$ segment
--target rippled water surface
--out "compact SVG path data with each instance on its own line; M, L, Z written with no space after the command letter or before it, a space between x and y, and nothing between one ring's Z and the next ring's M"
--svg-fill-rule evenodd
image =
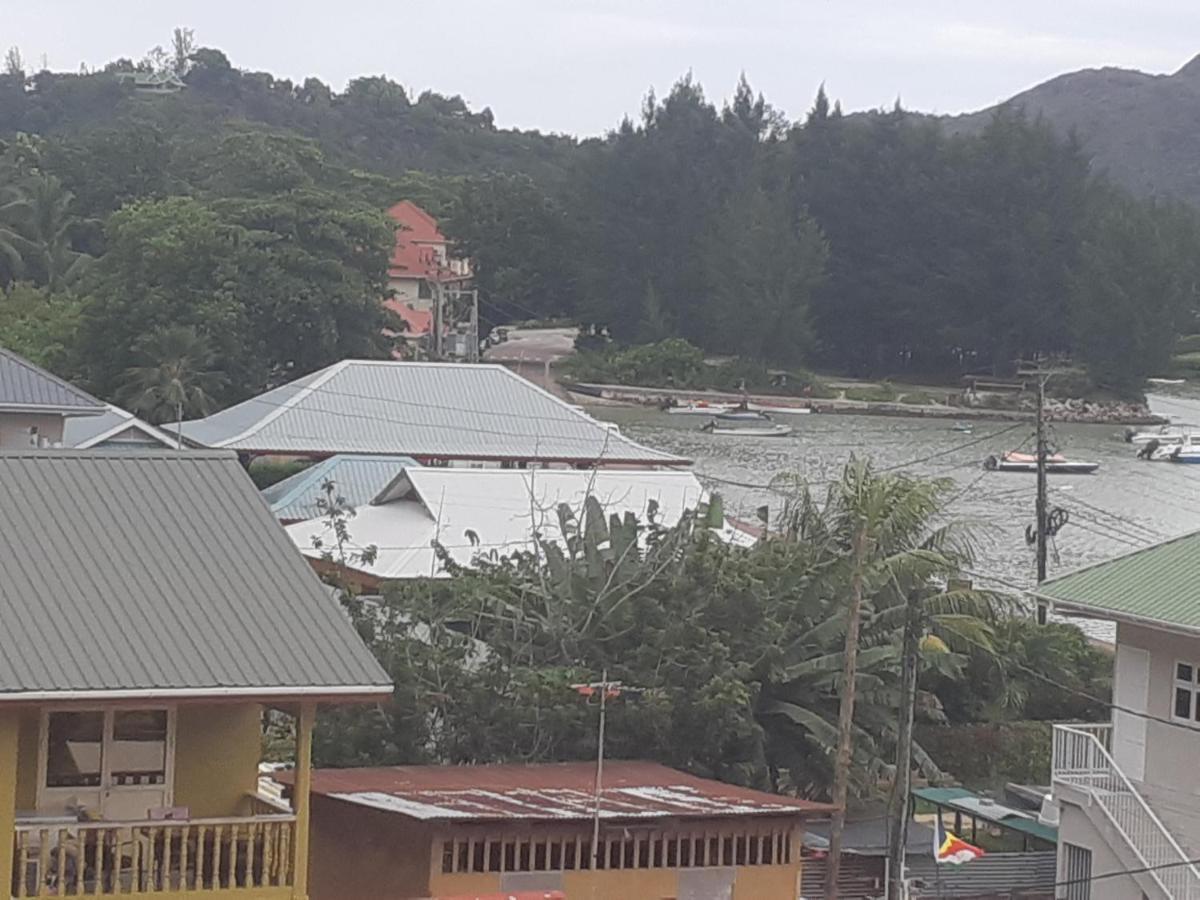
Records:
M817 484L836 477L851 453L869 456L877 468L898 467L915 475L951 477L958 485L949 512L974 525L978 546L977 572L1021 586L1035 583L1035 554L1023 535L1034 522L1035 476L982 471L981 460L990 453L1033 446L1033 423L975 422L972 435L955 432L950 421L822 414L778 418L794 425L793 435L783 438L739 438L709 435L698 430L704 419L649 410L611 407L592 410L596 415L619 424L623 433L643 443L693 459L696 473L724 496L727 511L753 520L755 508L765 504L776 514L785 498L760 486L782 473L796 473ZM1049 476L1050 504L1067 510L1071 520L1053 540L1048 574L1052 575L1200 528L1200 466L1137 461L1119 426L1053 424L1050 439L1067 458L1101 462L1100 472L1089 476ZM1200 423L1200 396L1152 398L1152 407L1183 422ZM1098 637L1111 637L1111 626L1095 623L1086 628Z

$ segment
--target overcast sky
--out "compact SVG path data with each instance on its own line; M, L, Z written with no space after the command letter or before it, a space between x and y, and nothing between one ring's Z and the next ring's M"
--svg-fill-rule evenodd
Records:
M1193 0L667 0L287 0L0 0L0 45L18 45L30 67L76 70L82 62L93 68L120 56L138 58L156 44L168 45L173 26L193 28L199 45L222 48L236 67L297 79L313 74L339 90L356 74L386 74L416 93L426 88L464 96L473 108L492 107L499 125L591 135L613 128L625 113L634 113L651 85L661 94L690 69L712 98L726 98L743 70L755 88L792 118L804 114L820 82L848 110L890 105L898 96L908 108L945 113L979 109L1065 70L1112 65L1170 73L1200 51L1200 2Z

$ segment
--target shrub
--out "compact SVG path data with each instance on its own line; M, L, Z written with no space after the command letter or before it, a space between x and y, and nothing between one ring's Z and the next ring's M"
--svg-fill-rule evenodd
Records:
M915 734L916 740L942 770L953 776L968 787L982 789L1002 786L1007 781L1031 784L1049 784L1052 728L1049 722L1031 721L1008 722L964 725L918 725Z

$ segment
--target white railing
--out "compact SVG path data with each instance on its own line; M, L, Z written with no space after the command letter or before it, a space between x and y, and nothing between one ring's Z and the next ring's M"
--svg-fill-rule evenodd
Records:
M295 816L274 814L226 818L124 822L84 822L54 825L17 823L14 838L14 899L76 895L175 894L184 891L236 891L293 885L292 857L295 838Z
M1200 872L1111 757L1111 725L1054 725L1052 780L1087 792L1123 837L1164 892L1173 900L1200 900Z

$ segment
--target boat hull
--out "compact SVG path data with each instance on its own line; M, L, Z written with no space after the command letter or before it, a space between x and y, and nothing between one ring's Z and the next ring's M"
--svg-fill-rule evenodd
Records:
M737 437L786 437L792 433L792 428L786 425L778 424L770 426L754 426L750 425L740 426L732 424L728 425L705 426L702 430L713 435Z

